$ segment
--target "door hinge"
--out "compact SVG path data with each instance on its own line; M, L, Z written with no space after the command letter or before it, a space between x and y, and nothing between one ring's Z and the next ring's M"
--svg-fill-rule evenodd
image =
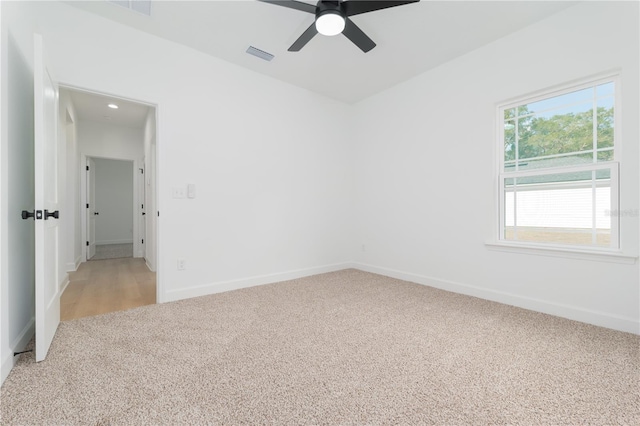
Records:
M86 206L87 210L89 207L89 203L87 203Z
M142 238L141 243L144 244L144 239L143 240Z
M141 204L141 208L144 209L144 204Z
M89 241L86 241L86 246L89 246Z
M89 166L86 166L86 171L89 171Z
M141 174L144 174L144 169L140 168L139 171L140 169Z

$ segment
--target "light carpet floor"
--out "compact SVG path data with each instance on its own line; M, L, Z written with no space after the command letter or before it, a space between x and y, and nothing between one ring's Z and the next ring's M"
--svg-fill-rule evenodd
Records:
M61 323L46 361L36 364L31 354L23 355L3 386L0 405L3 424L102 424L121 425L146 424L331 424L340 425L363 424L525 424L529 425L640 424L640 336L618 332L355 270L344 271Z
M132 242L127 244L112 244L96 245L96 252L94 256L89 260L101 260L121 258L133 257L133 246Z

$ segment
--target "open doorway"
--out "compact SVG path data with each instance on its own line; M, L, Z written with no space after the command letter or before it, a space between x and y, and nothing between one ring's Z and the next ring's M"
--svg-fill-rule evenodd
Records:
M89 246L87 253L87 260L99 260L134 257L133 243L135 239L143 240L144 227L138 226L136 235L134 235L134 222L140 216L138 210L138 199L143 199L144 194L140 194L134 191L134 184L136 189L143 190L136 181L138 176L135 169L133 161L87 157L87 192L86 197L89 207L86 211L88 227L87 231Z
M73 129L67 131L67 138L73 136L73 143L68 143L73 152L66 157L68 205L73 206L74 214L69 216L68 230L76 243L69 245L67 259L69 282L61 297L61 321L106 313L156 303L158 290L155 268L157 248L156 180L157 176L155 160L156 144L156 109L153 105L68 87L60 87L60 111L70 111L69 115L74 116Z

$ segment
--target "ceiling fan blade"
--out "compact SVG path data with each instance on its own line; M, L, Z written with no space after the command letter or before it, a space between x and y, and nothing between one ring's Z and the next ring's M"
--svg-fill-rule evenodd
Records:
M357 46L364 52L366 53L375 47L376 45L353 21L346 17L345 27L342 33Z
M342 3L341 5L343 10L347 16L352 16L364 13L407 4L419 2L420 0L389 1L383 0L350 0Z
M257 0L262 2L274 4L280 6L286 7L314 14L316 13L316 6L310 4L292 0Z
M297 52L301 50L318 32L316 28L315 20L308 29L292 44L288 51L293 52Z

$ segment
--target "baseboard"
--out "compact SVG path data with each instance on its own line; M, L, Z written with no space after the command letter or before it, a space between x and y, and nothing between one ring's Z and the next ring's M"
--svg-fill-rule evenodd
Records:
M59 287L60 289L59 294L62 295L69 284L70 283L69 274L67 273L64 280L63 281L60 285Z
M66 272L76 272L82 262L82 256L78 256L75 261L76 262L68 262L66 265Z
M112 240L100 241L96 241L96 245L103 245L122 244L132 244L134 240L130 239L125 239L127 240Z
M355 262L352 267L360 270L420 284L444 290L476 297L526 309L544 313L577 321L634 334L640 334L640 322L631 317L624 317L563 304L537 299L525 297L513 294L455 282L377 266Z
M151 264L148 259L145 258L145 263L147 267L148 267L151 272L156 272L154 265Z
M289 280L301 278L308 276L337 271L354 267L352 262L342 263L289 271L278 273L270 274L208 284L181 289L167 291L162 301L168 302L224 292Z
M10 352L5 355L2 361L1 370L0 385L5 381L15 364L18 358L17 356L13 356L13 353L19 351L23 350L35 334L35 318L32 318L27 325L22 331L9 348Z

